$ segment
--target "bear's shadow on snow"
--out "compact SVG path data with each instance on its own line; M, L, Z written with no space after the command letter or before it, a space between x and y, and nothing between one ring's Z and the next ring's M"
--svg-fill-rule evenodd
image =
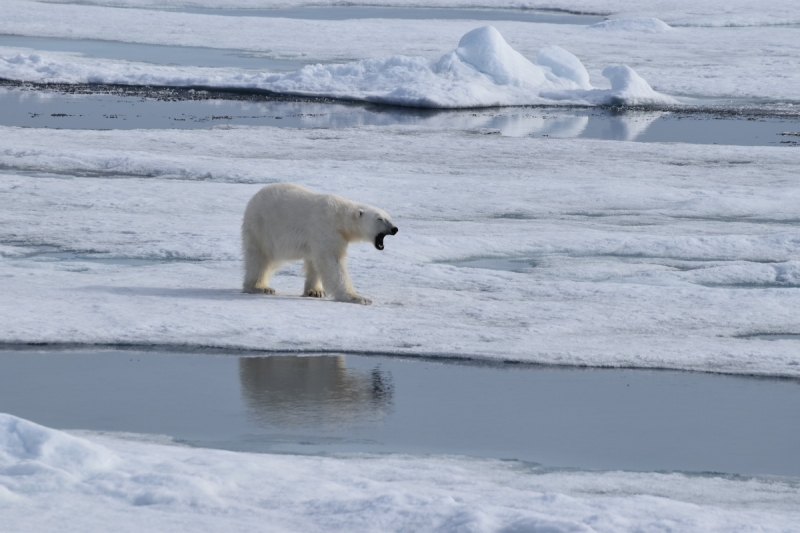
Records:
M301 299L309 301L318 300L313 298L304 298L299 294L278 294L260 297L256 295L242 293L240 289L186 288L162 287L128 287L88 286L84 290L104 292L118 295L139 296L151 296L169 298L182 298L195 299L218 300L249 299L262 301L269 300L294 300Z

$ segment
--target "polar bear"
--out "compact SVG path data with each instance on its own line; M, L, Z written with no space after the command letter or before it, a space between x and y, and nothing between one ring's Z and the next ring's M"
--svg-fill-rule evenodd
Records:
M384 249L383 239L387 235L394 235L399 231L386 212L371 206L357 203L335 195L319 194L299 185L288 183L279 183L263 187L249 202L245 211L242 227L242 239L245 269L243 291L247 293L275 294L268 284L271 277L285 262L304 259L306 278L303 295L310 297L332 296L334 300L369 305L372 301L357 294L351 282L346 265L348 243L356 241L371 241L378 250Z

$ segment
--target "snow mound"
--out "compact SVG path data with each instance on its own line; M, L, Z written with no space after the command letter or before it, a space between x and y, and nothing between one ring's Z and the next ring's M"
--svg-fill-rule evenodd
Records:
M599 105L644 106L677 103L672 98L657 92L642 78L632 69L626 65L614 65L606 67L601 74L611 82L611 89L592 89L577 91L559 91L541 93L543 97L555 100L573 101L578 99L591 104Z
M541 84L545 82L544 69L538 68L510 46L504 39L498 30L491 26L485 26L473 30L464 35L460 40L457 48L454 53L461 61L493 79L494 83L501 85Z
M537 61L541 66L549 68L555 76L571 80L584 89L591 89L590 78L588 71L577 57L560 47L555 45L551 45L542 49L537 52Z
M191 86L261 90L284 94L325 97L416 107L441 108L462 108L563 103L585 105L670 105L678 103L670 97L656 92L629 67L609 67L603 73L612 83L612 90L596 89L590 84L587 70L576 56L557 46L545 47L537 53L538 64L533 63L511 47L493 26L485 26L470 31L462 37L456 49L435 60L419 57L397 56L331 65L309 65L298 71L280 74L194 67L172 67L84 58L63 54L19 54L9 57L0 57L0 78L31 82L102 83L130 85Z
M591 29L652 33L662 33L672 30L671 26L659 19L646 17L638 17L636 18L624 18L608 20L588 26Z
M59 431L53 430L8 414L0 413L0 475L10 476L35 474L44 471L59 471L75 474L94 472L108 468L115 462L115 456L109 451L102 447Z

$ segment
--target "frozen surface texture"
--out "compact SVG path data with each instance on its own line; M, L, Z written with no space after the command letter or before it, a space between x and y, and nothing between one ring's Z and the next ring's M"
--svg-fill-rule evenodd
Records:
M461 132L390 127L353 130L315 130L222 128L200 131L66 131L2 128L0 140L0 290L10 305L0 306L0 341L13 342L165 344L298 351L364 351L503 359L559 364L685 369L746 374L800 376L797 312L800 301L800 235L797 228L800 187L796 179L800 152L790 149L679 145L503 137L481 130ZM382 253L369 246L351 246L349 266L355 285L375 303L371 308L299 298L304 283L298 264L274 278L275 297L241 294L239 231L244 206L262 184L287 180L387 209L400 229ZM495 260L500 270L451 266L448 262L482 258ZM787 334L777 340L744 337L757 334Z
M435 456L358 455L323 457L240 453L174 446L155 439L135 439L85 433L78 437L9 415L0 414L0 506L6 531L49 532L59 523L59 530L136 532L158 529L180 532L323 531L439 531L443 532L546 531L554 533L653 532L787 532L800 520L796 504L800 489L794 480L733 478L676 474L609 472L605 473L549 471L514 462Z
M662 21L656 18L639 17L637 18L625 18L608 20L590 26L590 29L616 31L625 31L651 33L663 33L671 30L671 27Z
M478 94L489 81L463 72L433 72L432 65L480 23L462 20L410 20L374 19L334 21L225 16L140 9L125 9L79 4L45 4L20 0L4 0L0 33L72 39L92 39L175 46L215 47L274 58L329 64L278 79L290 90L345 90L355 96L387 95L387 85L402 80L409 100L420 87L425 95L446 88L463 89L467 83ZM627 64L660 93L675 96L797 102L800 83L800 30L787 24L800 22L800 3L793 0L764 3L737 1L720 6L719 2L613 1L598 3L576 0L575 4L554 2L550 7L613 13L614 20L596 27L499 21L493 23L511 47L529 60L537 57L542 50L555 44L581 60L594 87L607 90L610 84L601 74L605 66ZM2 76L18 79L115 80L127 83L155 83L159 80L177 84L207 83L251 87L262 85L269 74L260 71L187 68L173 69L153 65L98 61L46 52L0 47ZM181 5L234 6L224 0L189 0ZM495 99L508 101L514 90L503 85ZM527 94L526 102L537 101L538 89ZM242 0L243 4L253 7L273 4ZM748 27L727 27L736 19ZM495 5L511 7L524 5L511 2ZM677 22L669 13L684 13ZM764 21L780 25L767 27L758 24ZM553 70L557 76L564 78L564 71ZM329 63L347 63L334 68ZM693 26L682 24L685 17ZM713 23L724 27L701 26Z
M483 8L518 9L542 9L606 15L613 18L655 16L672 24L719 27L732 26L777 25L791 23L800 23L800 6L795 0L775 0L768 2L754 2L750 0L633 0L348 0L344 2L340 0L47 0L48 2L92 4L106 6L161 8L169 6L177 7L252 8L346 5Z
M371 59L340 65L312 65L288 74L269 74L246 72L220 72L213 69L182 69L98 60L76 59L35 54L0 57L0 78L39 82L84 83L107 83L133 85L194 86L255 89L295 95L319 96L411 106L439 108L454 108L541 104L559 100L574 104L665 105L678 103L671 97L657 93L629 67L622 65L606 68L602 73L611 83L611 89L592 89L585 69L576 56L558 47L551 47L540 53L547 66L535 65L511 47L493 26L485 26L470 31L462 37L456 50L434 61L418 57L397 56L384 59Z

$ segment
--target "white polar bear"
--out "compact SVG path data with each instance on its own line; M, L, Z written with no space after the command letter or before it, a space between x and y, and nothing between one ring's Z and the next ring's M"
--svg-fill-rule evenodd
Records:
M372 206L357 203L335 195L318 194L296 184L280 183L266 186L250 200L245 211L242 230L245 273L243 287L243 292L274 294L274 290L268 286L270 278L284 263L301 259L305 261L306 280L303 296L324 297L327 292L334 300L369 305L372 301L357 294L351 282L346 265L348 243L356 241L372 241L378 250L384 250L383 240L386 235L395 235L398 230L387 213Z

